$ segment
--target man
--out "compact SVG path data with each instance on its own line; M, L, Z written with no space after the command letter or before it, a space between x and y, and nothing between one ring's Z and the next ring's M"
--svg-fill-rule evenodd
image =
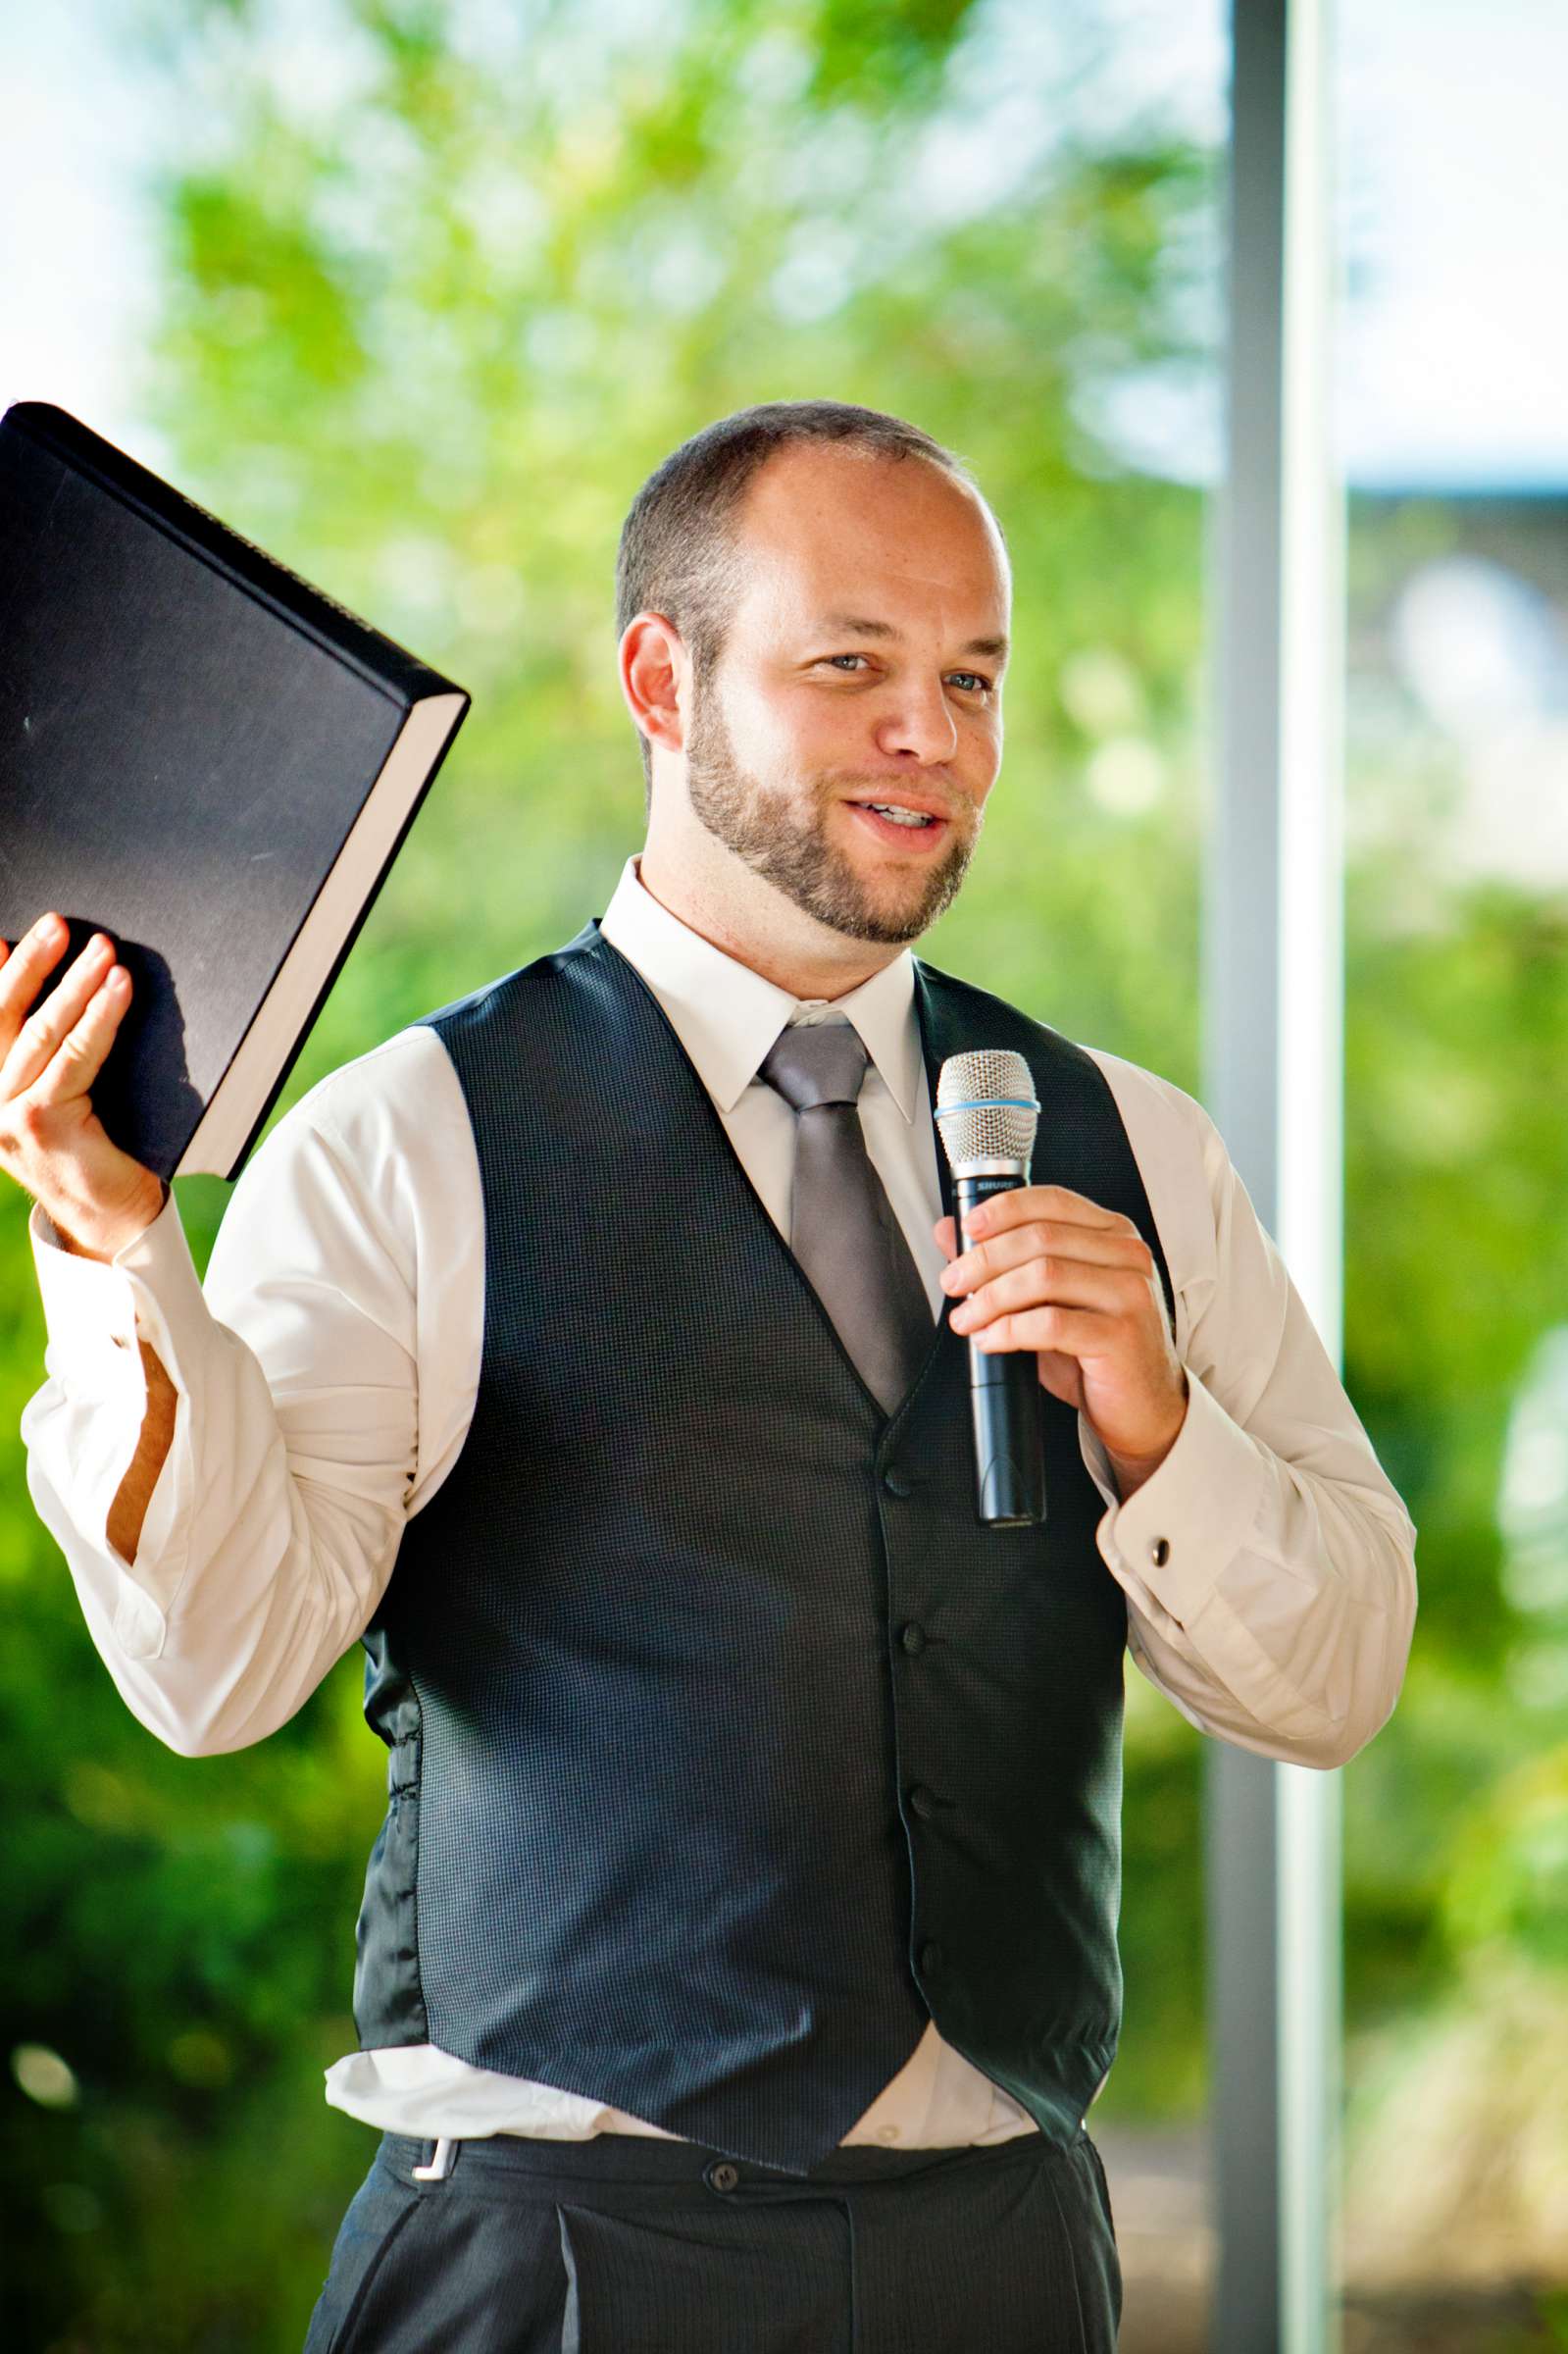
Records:
M89 1088L125 1003L105 980L110 944L24 1020L58 947L29 940L0 969L0 1149L38 1203L31 1229L50 1330L72 1366L25 1408L31 1493L67 1555L93 1636L130 1708L187 1755L255 1742L287 1718L357 1636L368 1651L366 1714L388 1747L389 1809L368 1870L354 1995L361 2049L329 2070L329 2097L384 2133L334 2247L311 2349L1073 2350L1113 2344L1121 2292L1103 2174L1083 2123L1115 2046L1123 1648L1195 1723L1256 1752L1330 1766L1369 1740L1397 1697L1413 1615L1412 1530L1206 1117L1165 1081L1079 1047L908 952L960 888L1000 765L1010 579L1000 531L958 462L916 429L863 408L768 403L697 434L643 485L622 534L619 675L645 759L649 826L603 917L559 950L420 1022L320 1084L278 1124L236 1186L202 1295L171 1202L96 1127ZM1044 1106L1034 1176L958 1237L930 1108L940 1061L972 1047L1024 1051ZM1046 1434L1047 1524L991 1529L975 1515L964 1336L1037 1356Z

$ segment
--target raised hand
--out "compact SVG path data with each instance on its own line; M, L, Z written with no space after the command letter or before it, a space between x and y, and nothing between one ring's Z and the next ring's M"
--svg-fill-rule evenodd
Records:
M14 947L0 940L0 1166L38 1201L70 1247L80 1254L107 1260L154 1221L169 1196L163 1180L113 1143L94 1111L89 1097L131 998L129 974L116 962L113 941L96 933L40 1006L39 992L67 947L70 932L57 915L47 914Z

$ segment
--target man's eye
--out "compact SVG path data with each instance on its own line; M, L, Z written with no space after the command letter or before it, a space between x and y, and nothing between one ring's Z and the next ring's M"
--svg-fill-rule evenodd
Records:
M993 682L982 674L971 672L949 674L961 684L967 681L966 691L979 691L988 692L993 691ZM866 662L868 658L862 654L853 653L822 658L827 667Z

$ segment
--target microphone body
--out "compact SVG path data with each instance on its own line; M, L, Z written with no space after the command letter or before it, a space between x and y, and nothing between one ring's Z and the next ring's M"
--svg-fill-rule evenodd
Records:
M977 1512L983 1522L995 1526L1042 1525L1046 1516L1040 1387L1034 1350L984 1351L971 1334L968 1341L969 1380L975 1452ZM1028 1183L1028 1168L993 1160L961 1166L953 1172L961 1249L963 1217L981 1202Z
M1012 1050L979 1050L948 1057L940 1069L936 1116L953 1181L960 1251L965 1247L963 1219L980 1202L1028 1185L1039 1106L1027 1061ZM970 1335L968 1353L978 1517L983 1524L998 1527L1040 1525L1046 1520L1042 1404L1035 1351L986 1352Z

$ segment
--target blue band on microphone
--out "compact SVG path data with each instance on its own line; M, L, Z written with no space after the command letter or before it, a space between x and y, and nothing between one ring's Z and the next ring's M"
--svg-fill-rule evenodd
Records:
M952 1113L993 1108L1026 1108L1038 1112L1041 1108L1040 1101L1033 1099L986 1099L943 1104L936 1110L936 1115L938 1119L945 1117Z

